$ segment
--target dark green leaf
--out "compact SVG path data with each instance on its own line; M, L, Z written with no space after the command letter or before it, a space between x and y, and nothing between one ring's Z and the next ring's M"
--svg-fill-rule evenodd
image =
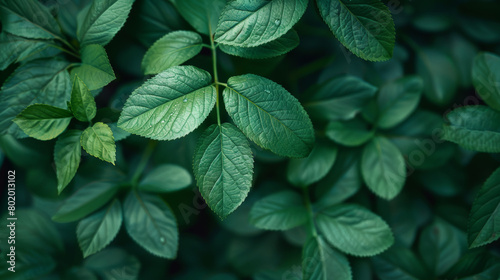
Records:
M79 166L81 157L81 147L80 143L81 131L77 130L68 130L59 137L55 145L54 152L54 158L56 169L58 185L57 186L58 193L61 193L64 189L71 181L75 175Z
M282 191L265 197L254 204L250 213L250 223L254 225L258 228L269 230L286 230L305 224L308 220L308 213L305 207L302 197L296 193L291 191Z
M211 36L215 31L220 15L223 9L226 4L226 0L171 0L174 4L183 18L193 26L195 30L203 34Z
M22 61L31 57L36 53L41 51L48 46L43 41L39 41L13 35L3 31L0 35L0 49L2 50L0 53L0 71L6 69L9 65L13 63Z
M374 137L375 133L374 129L369 129L368 125L359 118L345 121L334 121L329 123L326 128L326 136L330 139L344 146L353 147L361 145L365 143Z
M158 166L153 170L146 175L139 184L138 188L143 191L154 192L174 192L185 188L191 185L192 181L191 176L188 171L181 167L177 165L169 164L164 164Z
M328 280L332 279L339 280L351 280L352 276L351 269L348 260L345 256L329 246L320 235L309 239L304 246L302 254L302 260L303 280Z
M116 158L116 147L112 132L109 126L101 122L97 122L91 127L89 127L83 131L80 142L85 151L91 155L100 159L111 163L114 165Z
M49 105L41 104L33 104L24 109L13 121L29 136L41 140L49 140L55 138L64 131L69 124L73 116L70 111Z
M385 280L413 280L430 279L429 275L427 275L426 268L413 252L405 247L399 246L393 246L381 255L372 258L373 266L378 277Z
M500 57L492 53L480 53L475 57L472 72L472 77L474 86L479 95L484 101L488 105L499 112L500 110Z
M141 264L137 258L120 248L110 248L91 256L84 261L84 266L93 271L105 280L114 280L121 279L125 280L132 279L138 279L138 275L141 267Z
M71 110L75 118L83 122L89 122L95 117L97 109L95 104L94 98L89 90L82 80L75 73L75 76L71 96Z
M81 51L82 63L80 66L73 68L71 72L72 78L74 81L76 74L82 80L89 90L97 90L107 85L116 78L106 53L105 49L102 46L95 44L84 46Z

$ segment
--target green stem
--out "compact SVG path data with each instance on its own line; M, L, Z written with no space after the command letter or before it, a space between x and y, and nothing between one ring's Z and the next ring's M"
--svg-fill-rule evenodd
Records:
M214 41L213 36L210 36L210 40L212 52L212 58L213 68L214 80L216 91L216 102L217 120L219 127L221 124L220 118L219 93L219 82L218 77L217 64L216 47Z
M309 229L309 233L312 237L316 238L318 236L317 233L314 221L314 214L313 212L311 203L308 189L307 188L303 188L303 195L304 201L309 217L309 225L308 223Z
M150 140L144 152L140 161L132 178L131 182L133 187L136 187L139 180L156 146L158 142L153 140Z
M78 59L80 59L80 56L75 53L60 46L52 44L49 44L49 46L57 49L69 54Z

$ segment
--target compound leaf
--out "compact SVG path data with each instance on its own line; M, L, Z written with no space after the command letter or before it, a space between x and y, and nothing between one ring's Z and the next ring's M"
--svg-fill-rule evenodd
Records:
M49 105L41 104L33 104L24 109L13 121L29 136L41 140L49 140L55 138L64 131L69 124L73 116L70 111Z
M112 131L108 125L101 122L99 122L83 131L80 142L85 151L91 155L100 159L111 163L114 165L116 158L116 147Z
M304 202L301 196L295 192L291 191L282 191L265 197L254 204L250 212L250 223L259 228L269 230L288 230L306 223L308 220L308 213L305 207Z
M77 130L68 130L60 136L56 142L54 150L54 158L56 169L57 178L58 186L57 184L58 193L61 193L64 189L71 181L75 175L79 166L81 158L81 147L80 143L81 131Z

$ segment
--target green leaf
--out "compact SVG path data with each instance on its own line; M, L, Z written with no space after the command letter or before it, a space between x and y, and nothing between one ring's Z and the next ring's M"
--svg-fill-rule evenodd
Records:
M139 184L138 187L141 191L166 193L170 192L174 192L185 188L191 185L192 181L191 176L188 171L181 167L177 165L169 164L164 164L158 166L153 170L146 175Z
M11 78L3 84L0 94L0 132L3 134L8 133L18 138L22 137L26 137L22 131L12 120L28 106L37 103L41 103L58 107L62 107L66 106L66 101L70 99L71 86L70 77L66 70L67 62L52 60L36 60L25 64L16 69Z
M470 276L471 280L476 276L482 272L487 270L489 263L495 262L494 258L488 253L479 249L474 250L469 250L449 269L445 274L445 279L459 279L464 280L465 276ZM475 279L489 279L479 277Z
M424 87L423 80L417 76L408 76L393 81L386 84L380 89L377 99L378 111L379 112L377 122L378 127L385 129L391 128L405 120L408 116L412 114L418 105Z
M371 259L376 273L380 279L389 280L413 280L430 279L430 278L425 267L413 252L405 247L401 246L393 246L383 253Z
M327 241L335 247L344 252L356 256L374 256L388 249L395 242L390 227L378 216L360 206L352 204L342 204L322 209L316 216L316 221L318 228Z
M432 224L423 229L419 242L419 253L423 256L423 260L426 265L434 274L434 276L439 276L446 272L450 268L459 260L461 253L460 241L452 226L437 218Z
M421 49L418 53L416 65L416 73L424 80L424 94L429 101L437 105L442 106L446 105L453 99L456 94L458 86L458 73L455 65L450 57L437 49Z
M329 123L326 128L326 136L330 139L342 145L350 147L360 146L373 138L376 132L372 129L369 129L369 125L360 119L356 117L355 119L344 121L334 121Z
M173 140L186 135L198 127L206 118L214 106L216 99L215 89L211 84L211 77L208 72L192 66L174 66L150 79L132 93L124 107L118 122L119 127L131 133L158 140Z
M304 246L302 254L302 260L303 280L328 280L332 279L339 280L352 280L352 272L348 260L345 256L329 246L320 235L316 237L311 237Z
M78 242L85 258L105 248L116 236L122 224L122 212L121 205L118 199L116 199L111 202L109 206L81 220L78 224L76 230Z
M446 115L447 122L444 126L444 132L443 139L456 143L467 149L481 152L496 153L500 153L500 112L496 111L485 106L464 106L466 107L457 108Z
M80 143L81 131L77 130L68 130L59 137L55 145L54 152L54 158L56 169L58 185L57 186L59 195L64 189L71 181L75 175L79 166L81 157L81 148Z
M61 38L62 36L57 22L46 7L36 0L22 0L18 1L0 1L0 18L2 21L2 27L5 32L28 38L48 39Z
M381 0L353 0L349 1L343 0L317 0L317 4L321 15L324 20L338 40L348 49L356 55L366 60L373 61L384 61L390 59L392 56L395 43L395 32L394 23L389 10Z
M361 164L361 169L363 178L369 189L381 198L389 200L394 198L400 192L404 185L406 178L405 160L396 146L386 139L382 137L376 137L364 147Z
M22 61L31 57L35 54L41 51L48 46L43 41L39 41L13 35L3 31L0 35L0 49L3 49L0 53L0 71L5 70L9 65L13 63Z
M298 187L306 187L322 179L328 172L334 164L337 154L337 147L334 145L317 142L308 157L301 159L290 159L287 169L287 178L290 183Z
M97 181L83 186L74 193L67 199L63 203L51 219L57 222L70 222L78 220L84 217L98 209L109 201L118 192L119 187L115 182Z
M92 3L84 15L82 21L78 21L77 36L81 46L84 46L92 44L98 44L103 46L109 43L115 35L121 28L125 22L131 9L134 0L102 0L98 1L92 1Z
M378 92L376 87L354 76L345 76L343 77L333 78L320 85L313 91L311 100L304 105L308 112L314 117L324 120L328 120L332 121L352 119L367 103Z
M97 122L91 127L89 127L83 131L80 142L85 151L91 155L100 159L111 163L114 165L116 158L116 147L112 132L108 125L101 122Z
M274 40L264 44L254 47L243 47L220 44L219 46L222 51L228 54L245 58L250 59L265 59L283 55L287 53L295 48L299 45L299 37L296 31L292 29L287 32L287 33L280 37Z
M250 189L252 183L253 165L252 153L248 141L242 133L235 127L229 123L225 123L220 126L215 124L209 127L200 137L194 153L194 174L201 193L209 207L223 219L239 207L246 197Z
M97 109L95 101L93 96L90 91L81 79L75 73L75 77L72 90L71 97L71 110L76 119L83 122L89 122L95 117Z
M202 39L199 34L191 31L175 31L170 33L169 33L158 40L148 49L142 61L142 68L145 74L157 74L173 66L180 65L197 55L202 49Z
M480 189L472 205L472 207L468 221L468 241L470 248L474 248L488 244L500 238L500 223L497 222L500 220L500 169L497 169L488 179Z
M262 0L249 1L243 0L236 0L228 3L221 14L215 33L215 40L222 44L244 47L255 47L272 41L284 35L297 23L304 13L307 7L308 0L274 0L270 1Z
M472 72L472 77L474 86L477 92L487 105L500 112L500 57L492 53L485 52L479 54L475 57Z
M221 13L223 9L226 4L226 0L171 0L174 4L179 12L186 21L197 31L203 34L210 36L214 33Z
M306 157L311 151L315 139L312 124L307 114L300 104L297 99L293 96L281 86L265 78L251 74L248 74L240 76L232 77L228 79L228 87L224 90L223 95L226 109L235 123L242 131L249 138L258 145L279 155L291 157Z
M49 140L55 138L64 131L69 124L73 116L70 111L49 105L41 104L33 104L24 109L13 121L29 136L41 140Z
M177 223L174 214L166 203L156 195L144 194L132 190L128 195L123 205L124 211L126 229L131 238L142 247L149 252L157 256L170 259L174 259L177 255L178 241L178 234Z
M115 140L115 142L117 142L127 138L129 135L130 137L130 133L118 127L116 122L112 122L114 123L109 123L108 125L112 131L113 132L113 136Z
M126 280L131 279L138 279L139 272L141 267L141 263L137 258L121 248L110 248L91 256L84 260L84 266L93 271L101 277L100 279L107 280L113 280L122 279Z
M82 63L80 66L73 68L71 72L72 80L74 80L76 75L82 80L89 90L97 90L107 85L116 78L106 53L105 49L102 46L95 44L84 46L81 51Z
M251 210L249 219L251 224L252 224L258 228L269 230L287 230L305 224L308 220L308 213L305 207L304 202L301 196L295 192L289 191L282 191L265 197L254 204Z

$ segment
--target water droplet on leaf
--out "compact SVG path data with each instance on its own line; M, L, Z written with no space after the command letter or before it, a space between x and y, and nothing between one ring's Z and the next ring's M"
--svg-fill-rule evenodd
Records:
M185 103L189 100L186 98L184 98L183 101Z
M281 21L280 19L275 19L274 23L276 24L274 25L280 25Z
M165 242L165 238L164 237L160 237L160 241L163 245Z
M165 123L164 119L163 121L162 119L161 123Z
M263 91L267 92L265 93L270 93L270 90L267 89Z

